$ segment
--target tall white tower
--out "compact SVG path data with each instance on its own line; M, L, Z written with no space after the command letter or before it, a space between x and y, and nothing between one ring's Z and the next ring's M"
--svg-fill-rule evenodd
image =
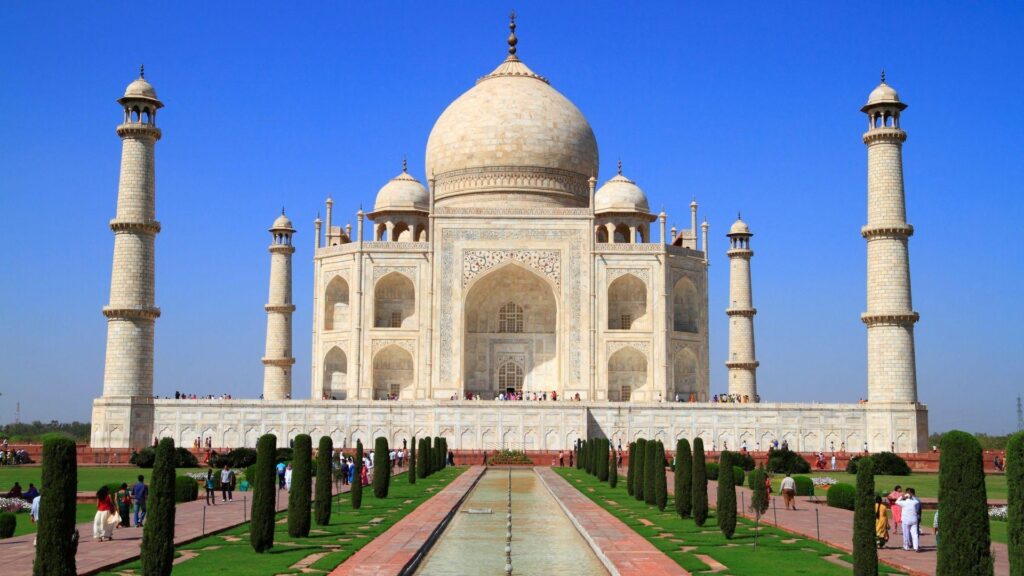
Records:
M902 160L902 145L907 136L900 126L900 114L908 106L901 102L895 90L886 84L883 71L881 84L872 91L866 104L861 110L868 115L869 127L862 137L868 152L868 222L860 231L867 242L867 311L860 316L868 329L868 399L872 402L917 402L916 367L913 328L919 317L912 307L908 244L913 228L906 221Z
M291 242L295 230L282 209L282 213L274 222L269 230L273 239L269 249L271 256L270 281L268 303L264 306L267 313L267 326L265 356L261 359L265 367L264 372L263 398L269 400L279 400L291 398L292 388L292 367L295 362L292 352L292 315L295 309L292 299L292 282L291 259L295 249Z
M155 217L155 144L162 134L155 121L156 111L163 107L152 85L144 79L144 69L140 69L140 77L130 83L118 102L123 108L123 122L115 129L123 141L116 216L108 223L114 234L114 250L109 303L102 310L108 320L103 395L94 405L93 445L105 447L142 447L151 444L153 432L153 357L155 320L161 313L155 305L155 237L161 228ZM117 409L110 410L106 405L116 405Z
M731 227L727 235L730 240L730 248L727 252L730 262L730 301L726 313L729 317L729 357L726 364L729 371L728 380L728 391L752 402L757 401L756 370L760 363L755 359L755 348L753 318L757 311L752 304L750 260L754 253L750 248L750 239L753 235L745 222L739 218Z

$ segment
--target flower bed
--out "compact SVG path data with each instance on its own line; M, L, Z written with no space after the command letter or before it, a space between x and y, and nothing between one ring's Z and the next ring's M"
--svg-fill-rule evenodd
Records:
M0 498L0 512L11 512L16 513L22 511L26 511L31 509L31 504L25 500L20 498Z
M990 507L988 511L990 519L994 520L1005 521L1007 520L1008 506L995 506L994 507Z
M488 458L488 465L532 465L532 460L523 451L509 450L503 450L497 454Z
M812 477L812 481L815 487L821 487L826 488L835 484L838 482L835 478L829 477Z

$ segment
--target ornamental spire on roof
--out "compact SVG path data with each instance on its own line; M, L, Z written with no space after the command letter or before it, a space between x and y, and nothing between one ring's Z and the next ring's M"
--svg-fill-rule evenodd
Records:
M508 40L509 47L508 51L511 57L516 57L516 46L518 42L515 32L516 26L515 21L516 15L514 9L510 14L510 21L509 25L510 33Z

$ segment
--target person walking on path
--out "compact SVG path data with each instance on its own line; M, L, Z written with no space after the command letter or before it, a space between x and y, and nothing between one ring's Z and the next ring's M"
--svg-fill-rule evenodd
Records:
M206 476L204 486L205 488L206 506L215 505L216 499L216 489L213 472L212 468L209 468Z
M782 481L780 486L780 490L784 500L784 505L785 509L789 509L796 510L795 503L795 481L790 474L787 474Z
M137 483L132 486L131 494L134 513L134 524L138 529L143 527L146 514L146 504L148 496L148 487L144 482L144 476L139 474Z
M124 527L130 527L131 494L129 489L127 483L123 483L115 495L115 500L120 518L120 522L119 526Z
M41 495L36 495L33 499L31 504L30 513L30 518L32 523L36 525L39 521L40 507ZM33 543L34 548L37 544L37 540L38 530L36 530L36 534L34 536Z
M936 550L939 545L939 510L937 507L933 519L933 531L935 538L936 546Z
M893 516L893 529L897 534L901 534L901 512L902 510L897 504L903 497L902 489L900 485L896 485L893 490L886 496Z
M234 476L234 472L230 470L229 466L225 464L220 475L220 480L222 496L222 503L226 501L233 501Z
M877 546L881 550L889 540L888 508L881 496L876 496L875 505L874 509L876 518L875 526Z
M897 502L897 506L901 509L901 520L903 536L903 549L908 551L912 548L916 552L920 552L919 521L919 502L916 496L913 488L908 488L902 499Z
M97 510L93 522L93 538L101 542L112 540L113 530L118 521L116 517L116 507L110 493L109 487L104 486L96 493L97 503Z

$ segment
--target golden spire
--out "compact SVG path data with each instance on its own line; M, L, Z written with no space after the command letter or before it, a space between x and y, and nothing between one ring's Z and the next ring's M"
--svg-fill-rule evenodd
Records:
M508 39L509 48L508 51L511 56L515 57L516 51L516 46L518 42L515 32L516 27L515 20L516 15L514 9L510 14L510 22L509 26L510 32Z

